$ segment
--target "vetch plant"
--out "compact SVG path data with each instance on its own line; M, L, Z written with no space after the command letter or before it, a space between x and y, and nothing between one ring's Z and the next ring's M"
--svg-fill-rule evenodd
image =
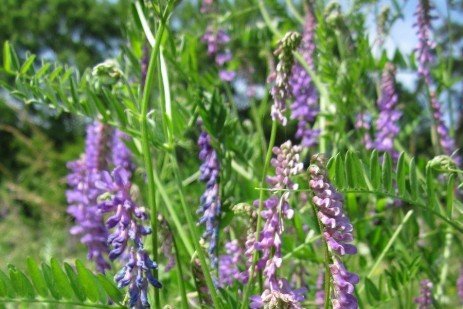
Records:
M456 6L422 0L413 17L401 3L383 11L376 3L361 1L345 4L323 1L156 1L131 0L120 46L108 48L108 60L80 72L72 65L41 59L24 52L16 53L11 42L4 42L0 64L0 82L3 89L0 109L9 111L0 125L2 148L16 154L11 158L0 153L0 251L0 308L45 306L103 308L327 308L456 308L461 306L463 286L461 270L462 202L463 175L458 154L461 145L461 73L455 47L461 45ZM401 33L418 34L418 48L412 51L402 50L395 31L400 19ZM37 252L34 258L20 259L9 251ZM379 13L377 40L369 40L374 21ZM262 88L263 96L243 96L251 87ZM55 186L60 198L46 196L46 186ZM417 83L406 82L404 72L420 76ZM447 10L440 22L433 22L433 14ZM390 207L390 200L401 202L401 207ZM44 226L54 231L45 237Z

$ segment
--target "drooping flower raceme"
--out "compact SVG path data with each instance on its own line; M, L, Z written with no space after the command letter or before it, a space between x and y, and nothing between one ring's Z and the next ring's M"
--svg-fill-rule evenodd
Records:
M292 92L291 85L289 81L294 61L293 51L297 49L301 41L301 36L296 32L288 32L280 41L278 47L274 53L278 58L278 62L276 67L276 71L272 72L268 79L269 82L273 83L270 93L274 101L271 110L271 116L274 121L277 121L286 127L287 119L284 114L286 110L286 101L292 97Z
M381 83L381 93L377 102L379 110L379 116L376 122L376 133L374 146L378 151L387 152L394 158L398 159L398 153L394 148L394 140L400 129L397 122L401 116L401 112L397 110L398 96L395 87L395 68L393 64L389 63L385 66L382 76Z
M102 214L99 212L97 199L101 192L95 185L95 182L99 180L101 171L107 167L107 149L109 128L101 123L96 122L88 125L85 146L85 152L81 158L67 164L70 173L67 177L67 181L69 188L66 192L67 201L69 205L67 211L75 220L75 225L70 229L71 234L81 236L80 241L88 247L88 259L93 260L96 264L98 271L103 272L111 267L106 259L109 250L107 244L108 233L104 223Z
M219 183L220 163L216 152L211 145L211 136L205 131L201 131L198 141L199 150L199 158L202 163L200 169L200 175L199 179L206 184L206 188L200 199L200 205L197 213L201 215L198 223L205 225L205 230L202 238L209 243L208 251L212 266L216 269L218 260L217 257L216 248L218 236L218 220L220 215L221 205L219 187Z
M431 11L433 7L429 0L420 0L418 3L417 10L415 14L417 17L417 21L415 25L417 29L417 34L419 41L416 51L418 62L418 73L424 80L429 90L430 96L430 105L433 119L440 145L446 155L450 156L456 151L455 143L449 133L449 129L445 123L441 108L442 108L435 91L431 89L433 82L430 71L433 60L433 49L435 45L431 38ZM454 157L455 162L460 165L462 160L459 156Z
M433 51L435 44L431 38L431 16L430 12L432 8L432 6L429 0L419 0L418 3L417 9L415 13L417 20L414 26L417 28L418 44L416 51L418 63L418 71L419 75L423 78L429 86L432 82L430 71L430 65L434 58L433 55Z
M243 253L241 248L240 248L237 239L229 242L225 244L226 254L219 256L219 285L222 287L232 286L234 282L247 283L248 275L246 271L241 271L238 267L243 257Z
M114 231L108 238L111 249L109 256L112 261L124 254L128 255L128 260L121 270L114 276L119 288L129 286L129 302L131 307L145 307L149 306L147 295L148 283L157 288L161 288L161 284L153 275L152 271L157 268L157 264L151 260L143 245L143 237L151 233L151 229L142 224L148 219L144 208L139 206L132 197L132 185L131 180L133 165L131 161L131 155L124 143L125 135L116 130L113 141L113 162L117 165L111 174L106 171L102 172L100 181L95 184L105 194L101 195L102 200L98 205L101 211L110 215L106 221L107 228Z
M227 47L227 45L230 41L230 37L226 31L222 29L213 30L210 26L206 31L204 35L202 36L201 41L207 45L207 53L210 57L214 57L216 65L220 68L219 75L220 79L227 82L231 82L235 78L236 74L234 71L229 71L224 68L227 63L232 60L232 55L231 51Z
M297 138L301 139L301 145L305 147L311 147L317 144L320 131L311 127L319 112L318 99L318 94L309 74L299 63L295 63L293 67L290 82L294 99L294 102L291 106L291 118L298 120L296 135ZM305 24L299 51L311 69L314 69L313 55L315 50L314 33L316 24L315 19L311 10L308 10L306 17Z
M427 309L431 308L432 302L432 289L433 285L431 281L427 279L425 279L421 281L420 286L420 296L416 298L415 297L415 302L418 306L419 309Z
M314 155L311 160L311 164L309 168L310 179L309 184L314 193L313 202L317 210L317 217L323 228L323 236L329 249L332 254L333 264L330 265L331 276L333 280L334 296L332 299L333 308L358 308L358 303L354 293L354 287L359 281L359 277L355 274L348 272L339 257L348 254L354 254L358 251L355 246L349 243L353 241L353 227L343 207L343 198L335 189L328 179L325 167L324 158L320 155Z
M277 304L284 304L288 308L300 308L300 301L304 299L302 291L293 291L286 280L277 277L277 269L281 267L282 261L282 254L281 250L282 240L282 234L284 230L283 220L292 218L294 213L289 204L289 194L291 190L297 190L297 185L290 179L302 171L303 165L299 161L300 146L293 146L289 140L279 147L276 147L272 150L277 157L272 159L271 164L275 167L276 174L267 178L271 190L288 190L283 193L274 192L268 199L264 201L264 209L260 214L264 221L264 225L259 237L258 241L254 244L254 248L261 251L262 255L257 265L258 269L263 269L265 289L262 295L258 296L253 296L251 300L251 308L260 308ZM257 200L254 205L259 205Z

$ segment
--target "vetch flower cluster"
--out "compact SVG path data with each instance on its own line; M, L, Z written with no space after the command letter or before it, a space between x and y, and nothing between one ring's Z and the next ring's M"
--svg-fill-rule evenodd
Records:
M274 53L278 58L278 62L275 71L269 76L268 81L273 83L270 93L274 101L274 102L271 108L271 116L274 121L277 121L286 127L287 119L284 114L286 110L286 101L292 97L292 92L291 85L289 81L294 61L293 51L297 49L301 41L301 36L296 32L288 32L280 41L278 47Z
M97 270L104 273L110 266L106 259L107 254L109 250L107 243L108 233L103 221L103 217L98 208L97 198L101 194L101 190L94 185L100 179L100 172L107 167L107 151L109 128L99 122L95 122L87 126L87 132L85 144L85 152L81 158L66 165L71 172L67 177L67 181L69 188L66 192L67 201L69 205L67 211L75 220L75 226L71 227L70 234L81 236L80 240L88 249L88 259L93 260L96 264Z
M418 2L417 9L414 15L417 17L417 22L413 25L417 28L418 44L416 51L418 63L418 72L420 76L424 79L427 84L431 84L432 81L430 71L430 65L434 58L433 55L433 51L435 44L431 38L431 20L432 18L430 12L433 7L429 0L419 0Z
M330 266L331 276L333 280L334 295L332 302L334 308L358 308L358 303L354 293L354 287L359 281L359 277L355 274L348 272L339 257L348 254L354 254L358 251L355 246L349 243L353 241L353 227L343 207L343 199L330 182L327 176L324 159L321 155L314 155L311 159L311 164L309 168L310 179L309 184L314 193L313 202L317 210L317 217L323 229L323 236L332 255L333 262Z
M206 184L206 188L200 199L200 205L197 213L201 215L198 223L205 225L205 230L202 238L209 243L208 251L212 266L216 269L218 261L216 249L218 236L218 219L220 215L221 205L219 187L219 183L220 163L216 152L211 145L211 136L205 131L201 131L198 141L199 150L199 158L202 163L200 167L200 175L199 179Z
M398 153L394 148L394 142L395 138L399 132L400 128L398 124L398 121L401 116L401 112L397 110L398 96L395 87L395 68L393 64L387 63L382 74L381 85L381 93L377 102L379 110L379 116L376 122L376 133L374 146L378 151L387 152L394 158L398 159Z
M417 20L416 24L419 43L416 50L418 62L418 73L424 80L429 90L430 96L430 105L433 119L440 145L445 154L449 156L452 156L456 150L455 143L449 133L449 129L445 123L441 108L442 108L435 91L431 89L433 82L430 71L433 60L432 52L436 44L431 40L431 11L433 7L429 0L420 0L418 3L416 14ZM462 160L460 156L454 156L455 161L459 166Z
M106 221L107 228L114 231L107 239L111 247L109 257L112 261L124 254L128 256L128 260L121 270L114 276L119 288L129 286L129 301L130 307L145 307L149 306L147 295L148 283L157 288L161 288L161 284L153 275L152 271L157 268L157 264L151 260L143 245L143 237L151 233L151 229L142 224L148 219L144 208L137 205L132 196L132 186L131 179L133 166L131 160L131 156L123 141L126 136L116 131L112 147L116 150L113 155L113 161L118 164L111 175L106 171L102 172L100 181L95 184L104 194L98 206L103 213L110 213L109 217Z
M220 79L227 82L231 82L235 78L236 74L235 72L224 69L225 65L232 60L232 55L231 51L227 47L227 45L230 41L230 37L227 32L223 29L215 30L209 27L204 34L200 40L207 45L207 53L210 57L214 57L216 65L221 68L219 72Z
M289 204L289 194L291 190L296 190L298 186L290 178L302 172L303 166L299 161L301 147L292 145L289 140L279 147L274 147L273 152L276 156L271 162L276 171L275 176L270 176L266 179L270 186L271 190L287 190L283 193L274 192L264 203L265 208L260 214L264 221L264 225L258 239L255 243L254 248L262 252L261 257L257 264L258 269L263 269L265 290L261 296L253 296L251 300L251 308L260 308L274 304L284 303L289 308L300 308L299 302L303 299L302 292L291 290L286 280L278 278L277 273L277 269L281 267L282 261L282 254L281 250L282 240L282 236L284 229L283 220L292 218L294 213ZM254 205L259 205L257 200Z
M242 259L243 255L242 249L240 248L237 240L235 240L225 243L226 254L219 257L219 285L222 287L232 286L235 281L242 283L246 283L248 279L248 275L247 271L240 271L238 267Z
M310 147L315 146L318 142L318 137L321 131L312 128L313 123L319 112L318 99L318 94L310 76L304 68L299 63L295 63L292 72L290 80L294 102L291 106L291 118L298 120L296 135L297 138L301 139L301 145L305 147ZM315 50L314 35L316 25L314 16L312 11L308 10L306 17L305 24L299 51L311 69L314 69L313 55Z
M427 279L425 279L421 281L420 286L420 296L416 298L415 299L415 303L417 304L419 309L427 309L431 308L432 302L432 291L433 285L431 281Z
M161 250L163 254L168 261L164 267L164 271L167 272L171 270L175 265L175 258L173 252L173 236L169 226L165 218L159 213L158 218L159 225L161 240L162 238Z

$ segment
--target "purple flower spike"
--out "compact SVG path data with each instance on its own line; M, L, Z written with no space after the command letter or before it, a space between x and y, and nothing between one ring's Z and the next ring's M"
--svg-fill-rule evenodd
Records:
M330 265L330 270L333 281L334 296L332 299L333 308L338 309L354 309L358 308L357 300L354 295L354 287L359 281L359 277L355 274L348 272L338 257L347 254L356 254L357 248L353 245L349 243L353 241L352 232L353 228L348 217L344 210L342 196L335 189L328 179L324 159L321 155L314 155L311 159L311 164L309 167L310 180L308 185L312 188L314 195L312 201L318 211L317 216L319 221L323 227L323 235L327 245L333 256L333 264Z
M306 71L298 62L293 67L290 81L294 102L291 106L291 118L298 120L296 135L297 138L301 139L301 145L305 147L310 147L315 146L318 142L318 137L321 131L312 128L313 123L319 112L318 99L318 94L309 74ZM299 51L311 69L314 69L313 56L315 49L314 34L316 23L312 12L309 10L307 13L301 45Z
M215 59L216 65L220 68L222 68L219 73L220 80L227 82L231 82L236 76L236 72L224 69L227 63L232 60L232 55L231 51L227 49L227 45L230 41L230 37L226 31L222 29L215 31L209 27L206 31L206 33L202 36L201 41L207 45L207 54Z
M427 309L431 308L432 302L432 289L433 285L431 281L427 279L425 279L421 281L420 286L421 287L420 292L420 296L416 298L415 297L415 302L418 306L419 309Z
M449 156L453 156L453 158L456 164L460 166L462 159L459 155L453 155L456 148L454 140L450 137L449 131L444 121L444 117L441 111L441 105L438 100L436 96L435 92L431 92L430 95L431 103L432 115L436 129L437 135L439 139L440 146L441 146L445 154Z
M254 249L261 251L262 255L257 265L258 269L263 269L263 273L265 277L264 283L266 288L261 296L253 296L251 299L251 308L273 307L278 308L279 305L285 308L301 308L300 303L303 299L303 291L296 290L292 290L286 280L278 278L277 273L277 269L281 267L282 261L282 254L281 250L282 242L282 234L284 230L283 220L292 218L294 213L289 204L289 195L291 191L297 189L297 185L290 179L302 171L303 167L299 160L300 146L293 146L289 140L277 148L272 149L277 158L272 159L271 163L275 168L276 174L267 178L271 190L277 190L274 194L264 201L264 209L260 214L265 222L258 241L253 243ZM280 190L289 190L282 194L276 195ZM259 201L255 201L254 205L258 206Z
M150 259L143 245L143 237L151 233L151 228L144 226L143 222L148 219L144 207L139 207L132 197L132 186L131 179L134 167L131 158L131 154L124 142L128 137L117 129L114 133L112 142L113 152L112 161L116 167L111 175L106 171L101 173L101 179L96 182L96 187L106 194L98 206L101 212L110 214L106 221L107 228L114 232L108 236L108 242L112 248L109 254L109 258L113 260L122 256L127 257L126 265L116 274L115 279L119 288L129 286L129 307L142 308L149 307L147 292L149 284L161 289L161 284L153 275L152 271L157 268L157 264Z
M264 308L277 308L298 309L302 309L301 302L305 301L304 300L305 289L293 290L285 279L278 279L277 288L272 290L273 289L268 289L264 290L263 294L259 296L256 295L251 297L250 307L251 309Z
M237 239L229 242L225 246L226 254L219 257L219 287L225 287L232 286L235 281L242 283L246 283L248 278L247 272L241 272L238 267L242 258L243 254L242 249L239 247Z
M397 108L398 96L395 89L395 68L391 63L387 63L382 76L381 85L381 93L377 103L380 112L379 117L376 122L376 135L374 147L379 151L388 152L393 158L398 159L398 153L394 148L394 142L395 138L399 132L400 128L397 123L402 114Z
M79 235L81 242L87 246L88 250L88 259L93 260L96 264L97 270L103 273L111 267L105 258L109 250L107 244L108 233L103 221L103 217L98 208L97 198L101 194L101 190L95 187L95 182L99 180L101 170L107 167L106 160L108 127L96 122L87 126L86 147L85 152L82 158L67 164L70 173L67 178L69 188L66 192L67 201L69 205L67 211L75 220L75 225L71 228L70 233L74 235Z
M433 51L435 44L431 38L431 18L430 12L433 7L429 0L419 0L417 8L415 15L417 17L417 21L414 26L417 28L417 34L419 43L416 49L416 58L418 61L418 71L419 75L423 78L428 85L432 82L430 71L430 65L434 58L433 55Z
M198 145L200 150L199 154L199 158L202 162L200 169L200 175L199 179L206 184L206 189L200 199L200 206L197 212L201 217L198 223L205 225L205 231L203 235L203 239L209 242L208 252L211 261L211 265L216 269L218 261L216 250L216 248L218 237L218 219L220 215L221 208L221 204L219 192L219 183L220 164L216 152L211 145L211 136L205 131L201 131L198 141Z
M349 243L353 240L352 232L353 228L348 217L343 208L343 200L342 195L338 193L328 179L321 158L317 155L312 156L312 163L309 168L310 178L309 184L314 193L313 202L318 210L317 216L324 227L323 235L330 249L341 256L347 254L354 254L358 251L355 246Z
M354 309L358 308L358 303L356 298L354 295L354 291L355 285L359 283L359 277L355 274L348 272L343 264L339 259L335 258L334 260L334 264L330 265L330 271L333 279L333 283L334 293L335 297L332 302L333 304L333 309Z
M356 120L354 124L355 128L361 132L362 137L362 141L366 149L372 149L373 147L373 142L371 139L369 131L370 131L371 127L370 121L369 119L369 115L362 113L360 113L356 115Z
M147 218L144 208L138 206L132 198L131 193L132 184L130 180L131 172L120 166L113 170L112 175L105 171L102 174L102 180L96 184L105 194L108 197L99 204L100 210L105 213L110 213L111 215L106 222L108 228L116 230L108 237L108 242L112 248L109 254L110 259L115 259L128 252L129 258L126 264L115 276L115 281L118 283L119 289L129 285L130 305L135 307L142 305L144 308L148 302L147 297L148 282L156 288L160 288L161 284L152 274L152 270L157 268L157 264L150 259L143 246L143 237L151 233L151 229L142 224Z
M441 109L441 105L438 100L436 93L431 88L433 82L430 71L433 60L433 54L432 54L435 44L432 40L431 37L431 11L433 7L429 0L420 0L418 4L416 13L417 21L415 25L417 28L417 34L419 41L418 46L416 50L418 62L418 73L424 80L430 92L430 102L432 115L440 145L444 153L449 156L453 155L456 149L454 141L451 137L448 129L445 123ZM454 160L457 165L462 164L462 158L455 155Z
M292 97L292 92L291 85L289 81L292 67L294 62L293 51L297 49L301 41L301 36L296 32L288 32L280 41L278 47L274 53L278 58L276 69L268 78L269 82L273 83L270 93L274 101L271 110L271 114L272 120L277 121L285 127L287 123L287 119L284 114L286 110L286 101Z

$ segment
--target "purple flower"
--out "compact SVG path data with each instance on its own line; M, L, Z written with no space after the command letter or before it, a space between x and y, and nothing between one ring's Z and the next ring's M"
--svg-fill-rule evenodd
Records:
M376 134L374 146L378 151L387 152L394 158L398 159L398 153L394 148L394 140L400 129L397 122L401 116L401 112L397 110L398 95L397 95L394 82L395 68L392 63L387 63L382 76L381 85L381 93L377 103L379 110L379 116L376 122Z
M237 239L229 242L225 244L226 254L219 257L219 286L222 287L232 286L235 281L242 283L246 283L248 279L247 271L241 272L238 267L242 259L243 254L242 249L239 247Z
M433 81L430 72L430 68L432 64L433 60L432 52L436 44L431 40L431 21L432 17L430 13L433 7L429 0L420 0L418 4L416 13L417 19L416 25L419 42L416 50L418 62L418 73L424 80L430 92L430 102L432 115L436 129L440 145L446 155L451 156L456 149L454 141L450 136L449 131L444 121L442 112L441 111L441 105L438 100L436 93L431 88ZM458 155L453 160L460 166L462 159Z
M273 289L265 289L261 296L255 295L251 297L250 307L251 309L264 308L277 308L298 309L302 309L301 302L305 301L304 300L304 295L306 291L305 289L301 289L293 290L285 279L278 279L277 284L277 288Z
M354 291L355 285L359 283L359 278L356 274L348 272L342 262L338 258L334 258L334 263L330 265L330 270L333 280L334 298L332 301L333 305L333 309L354 309L358 308L358 303L356 298L354 295Z
M416 298L415 299L415 303L418 304L418 308L421 309L426 309L431 308L432 302L432 289L433 285L431 281L427 279L425 279L421 281L420 285L421 289L420 290L420 296Z
M417 17L417 21L414 26L417 28L418 44L416 51L416 57L418 61L418 72L420 76L422 76L427 84L431 84L430 65L434 58L432 53L435 45L431 38L431 18L430 12L433 7L429 0L419 0L418 3L417 9L414 15Z
M457 165L460 165L462 160L460 156L454 154L456 148L454 140L450 137L449 131L444 121L443 115L441 111L441 106L434 91L430 93L430 98L432 113L433 120L436 127L437 137L438 135L440 145L446 155L451 156L453 155L454 160Z
M202 163L200 167L200 175L199 179L206 184L206 188L200 199L200 206L197 212L201 217L198 223L205 225L205 230L203 234L203 239L209 242L208 251L212 266L216 268L218 262L216 248L218 237L218 219L220 215L221 207L219 192L219 181L220 165L216 151L212 148L210 135L203 130L200 134L198 141L198 145L200 150L199 157Z
M157 268L157 264L150 259L143 246L143 237L151 233L151 229L142 224L147 218L144 207L139 207L132 198L131 193L132 184L130 180L131 172L120 166L115 168L111 176L106 170L102 174L102 179L95 184L105 193L106 198L99 205L101 211L110 214L106 221L107 228L115 231L108 238L108 242L112 248L109 254L110 259L114 260L125 253L129 253L129 259L125 265L115 276L115 280L120 288L129 285L130 303L135 304L141 303L144 307L147 303L146 295L148 286L146 282L150 282L156 289L162 287L157 279L153 277L152 270ZM128 248L130 240L130 248Z
M88 259L93 260L96 264L98 271L103 272L111 267L106 260L106 256L109 250L107 244L108 233L103 221L103 217L98 208L97 198L102 193L94 184L99 180L101 170L106 168L107 142L108 127L100 123L96 122L87 127L86 145L85 152L81 159L66 164L70 172L67 178L69 188L66 192L67 201L69 205L67 211L75 220L75 224L70 231L71 234L81 236L80 241L88 247Z
M277 121L286 127L287 119L284 114L286 110L286 101L292 97L292 92L291 85L289 81L292 67L294 62L293 52L299 45L301 41L301 36L296 32L288 32L280 41L278 47L274 53L278 58L278 62L275 71L271 73L267 81L273 83L270 93L274 101L271 110L271 114L272 120Z
M151 260L146 252L143 248L136 249L132 247L129 253L129 258L127 263L123 267L115 276L114 278L118 285L118 288L123 288L129 285L129 308L145 308L149 307L148 296L148 284L150 284L157 288L161 288L162 286L160 282L153 276L152 271L157 268L156 263Z
M459 276L457 280L457 289L458 295L460 299L460 300L463 304L463 266L460 270L460 272Z
M264 209L260 214L264 221L264 225L259 237L258 241L254 243L254 248L262 253L261 257L257 265L258 269L262 269L265 279L264 283L266 288L260 298L255 296L252 300L251 308L260 308L258 304L273 304L280 301L291 308L300 308L299 302L301 298L295 297L297 293L289 288L289 284L284 283L277 275L277 269L281 267L282 261L282 254L281 250L282 240L282 234L284 230L283 220L292 218L294 213L289 204L289 191L297 189L297 184L293 183L291 178L301 172L303 167L299 160L300 146L292 146L291 141L287 141L278 148L274 147L273 151L276 156L271 162L274 167L276 172L275 176L268 177L267 180L272 190L291 190L278 195L274 192L268 199L264 201ZM255 201L254 205L258 206L259 201Z
M212 30L209 26L204 35L202 36L201 41L207 45L207 52L209 56L215 58L215 62L219 68L223 68L226 64L232 60L232 55L231 50L227 49L227 45L230 41L230 37L225 30L221 29L217 31ZM234 71L224 70L226 69L220 69L219 76L222 81L231 82L235 78L236 74Z
M309 74L306 71L298 62L293 67L290 81L294 102L291 106L291 118L298 120L296 135L297 138L301 139L301 145L305 147L310 147L315 146L318 142L318 138L320 131L312 128L313 123L319 112L318 99L318 94ZM307 13L301 45L299 51L312 70L314 68L313 55L315 50L314 35L315 25L316 27L315 19L310 9Z
M113 133L112 140L112 152L111 157L114 167L121 167L131 174L135 167L132 161L132 155L130 151L125 144L125 141L128 140L128 136L123 132L116 129Z
M333 255L333 264L329 265L334 288L334 296L332 300L333 308L358 308L357 300L354 295L354 287L359 281L358 276L347 271L338 257L347 254L356 254L357 248L353 245L349 243L353 241L352 231L353 227L343 208L343 198L335 189L328 179L325 167L324 158L320 155L314 155L311 159L311 164L309 168L310 179L309 184L314 194L312 201L318 211L317 216L319 221L323 227L323 236L329 249Z

